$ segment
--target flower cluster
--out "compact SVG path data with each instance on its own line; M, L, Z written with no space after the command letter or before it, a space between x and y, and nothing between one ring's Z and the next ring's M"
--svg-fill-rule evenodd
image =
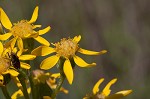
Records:
M73 38L63 38L58 42L54 43L50 43L49 41L42 37L43 34L48 33L51 28L52 27L48 26L46 28L38 30L42 25L38 25L32 24L37 20L39 7L37 6L34 10L32 16L30 20L23 19L15 23L12 23L7 15L1 7L0 10L0 85L2 89L4 96L8 99L16 99L19 97L23 97L26 99L56 99L57 93L62 92L68 94L69 91L62 86L65 79L67 80L70 85L73 83L74 75L74 68L76 65L80 67L91 67L96 66L96 62L90 63L85 62L82 58L77 55L78 52L82 54L89 55L99 55L104 54L107 52L106 50L96 51L87 50L80 47L79 42L81 39L81 35L77 36ZM131 93L133 90L126 90L118 92L113 95L109 95L111 91L110 86L115 83L117 79L111 80L102 91L99 91L99 85L103 82L104 78L101 78L95 85L93 89L93 93L87 95L82 99L119 99ZM9 93L6 86L12 79L18 88L18 90L11 95ZM33 64L30 64L30 61L32 61L37 57L48 56L46 55L50 55L42 61L38 68L34 67ZM37 41L42 45L36 48L31 48L28 43L33 43L33 39ZM51 73L43 70L49 70L55 66L59 69L59 73Z

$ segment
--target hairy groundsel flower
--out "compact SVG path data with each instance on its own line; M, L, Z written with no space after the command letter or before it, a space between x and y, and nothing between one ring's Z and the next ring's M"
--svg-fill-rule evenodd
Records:
M0 64L0 79L3 83L4 81L3 75L9 74L14 77L17 77L19 73L17 70L17 68L20 69L18 68L26 69L30 69L30 65L24 62L19 62L20 67L15 68L12 63L11 58L9 55L12 53L17 53L17 49L15 48L11 49L10 47L7 48L6 49L0 41L0 61L1 59ZM19 54L16 54L16 57L20 60L18 61L23 60L23 61L26 60L32 60L37 56L33 55L29 55L31 54L26 55L22 55L22 53L20 50Z
M22 20L12 24L8 17L2 8L0 8L0 20L2 24L8 31L8 32L2 35L0 35L0 40L6 40L12 36L13 34L14 39L11 40L16 40L20 43L24 42L21 40L28 38L33 38L40 43L44 45L49 46L50 44L47 40L40 36L46 33L50 30L50 26L49 26L44 29L37 31L34 29L39 28L42 26L40 25L34 25L33 23L37 20L38 16L38 11L39 7L37 6L34 10L33 14L30 20L29 21L27 20Z
M111 90L110 89L111 85L115 83L117 80L118 79L112 79L105 87L102 91L99 91L99 87L100 85L104 80L104 78L102 78L94 85L93 90L93 94L91 95L87 95L82 99L120 99L125 96L126 96L132 92L132 90L126 90L120 91L112 95L110 95Z
M53 55L45 59L41 62L40 68L46 70L47 70L55 66L58 61L63 58L64 60L63 66L62 68L65 75L70 85L71 83L72 85L73 79L73 69L74 65L73 65L74 63L81 67L89 67L97 65L95 64L97 63L92 63L90 64L86 63L83 59L76 55L77 52L79 52L86 55L98 55L103 54L107 52L106 50L103 50L99 52L91 51L80 48L78 42L79 42L81 38L80 34L79 36L75 36L72 40L71 38L67 39L65 38L61 39L61 41L52 45L54 45L54 49L53 47L44 46L40 46L33 50L31 53L34 55L44 56L55 52L56 54L57 55Z

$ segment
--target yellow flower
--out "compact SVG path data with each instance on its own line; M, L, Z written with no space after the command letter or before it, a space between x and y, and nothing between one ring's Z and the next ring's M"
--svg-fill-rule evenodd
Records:
M8 17L2 8L0 8L0 20L2 24L8 31L8 33L1 35L0 36L0 40L6 40L12 36L13 35L15 39L12 40L16 40L19 42L17 43L22 43L22 39L29 38L33 38L40 43L44 45L49 46L50 44L47 40L40 36L46 33L50 30L50 26L49 26L44 29L37 31L35 31L36 28L40 28L42 26L40 25L33 25L33 23L37 20L38 16L38 11L39 7L37 6L34 10L33 14L30 20L31 21L26 20L22 20L12 24Z
M88 95L82 99L120 99L125 96L126 96L132 92L132 90L126 90L120 91L112 95L110 95L111 90L110 89L111 85L115 83L117 80L118 79L112 79L106 86L102 91L99 91L99 87L100 85L104 80L104 78L101 79L94 85L93 90L93 95Z
M3 86L4 80L3 74L4 75L5 74L9 74L13 76L17 76L19 73L13 69L10 69L10 60L5 56L7 56L7 52L6 54L5 49L2 43L0 41L0 61L1 59L0 64L0 86Z
M2 75L9 74L14 77L18 76L19 72L18 74L17 70L12 66L10 54L12 53L16 53L17 51L17 50L15 47L12 51L10 48L5 48L1 42L0 43L0 61L1 59L0 64L0 80L2 85L4 81L3 81L4 79ZM32 60L37 56L33 55L29 55L31 54L26 55L22 55L22 54L21 50L18 55L15 57L18 57L19 60ZM21 68L26 69L30 69L30 65L26 63L22 62L20 62L20 64Z
M51 68L54 67L59 60L61 56L62 57L66 59L65 60L63 66L63 70L66 76L66 77L70 84L72 84L73 78L73 66L71 64L70 60L73 60L78 66L82 67L86 67L95 66L96 64L97 63L92 63L90 64L86 63L83 59L76 55L77 52L79 52L83 54L90 55L98 55L103 54L107 52L106 50L103 50L99 52L91 51L80 48L78 42L79 42L81 38L80 34L79 36L75 36L72 40L71 38L67 39L65 38L61 39L61 41L52 45L56 46L55 47L55 48L44 46L40 46L32 51L33 56L34 55L41 56L39 55L44 56L55 52L56 54L57 55L53 55L45 59L41 62L40 68L46 70Z
M43 83L43 84L47 83L47 84L52 90L56 89L57 85L57 83L56 79L60 77L60 73L50 74L52 73L44 73L44 71L42 70L34 70L33 73L34 77L34 81L33 79L35 85L40 84L38 83ZM68 92L69 91L64 88L62 87L61 86L60 91L66 93L67 95Z

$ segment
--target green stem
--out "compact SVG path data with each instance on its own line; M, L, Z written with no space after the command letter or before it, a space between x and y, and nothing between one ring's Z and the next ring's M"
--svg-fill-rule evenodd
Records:
M6 99L11 99L11 98L6 87L7 86L2 86L1 88L4 95Z
M26 77L25 79L23 71L19 70L19 74L20 73L18 77L19 80L23 88L23 91L22 89L25 99L29 99L29 95L28 94L26 85L25 81Z
M32 97L34 99L38 99L37 93L37 89L33 82L33 78L31 73L29 76L29 80L31 89Z
M54 91L54 92L51 97L52 99L56 99L56 97L58 93L59 92L62 85L65 79L65 76L63 75L62 74L59 80L58 84L55 90Z

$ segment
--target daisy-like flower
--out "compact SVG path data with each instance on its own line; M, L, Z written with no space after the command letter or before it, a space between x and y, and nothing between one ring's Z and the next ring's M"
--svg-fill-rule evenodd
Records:
M2 35L0 35L0 40L6 40L12 36L16 39L12 39L15 40L16 40L20 43L22 43L22 39L31 38L33 38L40 43L44 45L49 46L50 44L47 40L40 36L46 33L50 30L50 26L49 26L44 29L36 31L35 29L41 27L41 25L34 25L33 23L37 20L38 16L38 11L39 7L37 6L34 10L33 14L30 20L29 21L27 20L22 20L12 24L8 17L2 8L0 8L0 20L2 24L8 31L8 32Z
M12 76L18 76L19 73L13 69L10 69L10 65L11 61L6 57L7 55L7 54L4 47L2 43L0 41L0 86L3 86L4 84L4 79L3 75L8 74L10 74Z
M3 75L8 74L9 74L14 77L18 76L19 73L18 72L14 66L12 66L11 59L13 57L8 56L10 55L10 53L14 52L12 53L16 53L17 49L15 48L12 50L9 49L11 48L5 48L1 42L0 43L0 61L1 59L0 64L0 79L2 86L4 81ZM32 60L37 56L33 55L29 55L31 54L26 55L22 55L22 52L18 52L20 53L16 56L19 60ZM20 67L17 68L30 69L30 65L26 63L22 62L20 62Z
M73 67L70 60L72 60L80 67L86 67L95 66L96 64L97 63L92 63L90 64L86 63L83 59L76 55L77 52L79 52L83 54L90 55L98 55L103 54L107 52L106 50L103 50L99 52L91 51L80 48L78 42L79 42L81 38L80 34L79 36L75 36L72 40L71 38L67 39L65 38L61 39L61 41L52 45L54 45L54 48L45 46L40 46L37 48L33 50L31 54L38 56L39 55L44 56L55 52L56 54L57 55L53 55L43 60L40 65L40 68L46 70L51 68L55 66L58 61L59 61L60 57L63 57L65 60L63 66L63 70L69 83L72 84L73 80Z
M118 79L112 79L106 86L102 91L99 91L99 87L100 85L104 80L104 78L101 79L94 85L93 90L93 94L91 95L87 95L82 99L121 99L121 98L126 96L132 92L132 90L126 90L120 91L114 94L110 95L111 90L110 89L111 85L115 83L117 80Z

